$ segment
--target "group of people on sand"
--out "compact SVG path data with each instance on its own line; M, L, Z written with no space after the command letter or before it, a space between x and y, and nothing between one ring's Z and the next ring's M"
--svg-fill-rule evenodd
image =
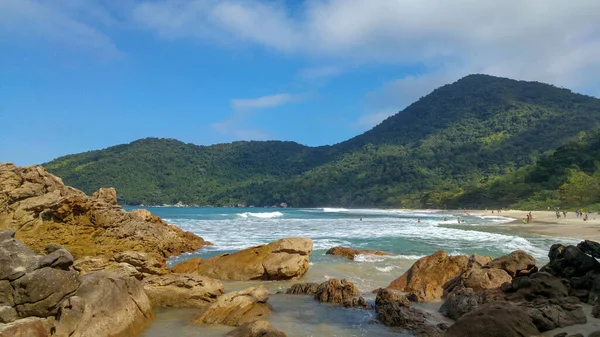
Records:
M583 220L586 221L588 220L588 215L586 212L585 215L582 208L577 208L575 212L577 217L583 217Z
M533 219L532 213L530 211L527 215L526 213L526 216L524 220L525 222L529 224Z

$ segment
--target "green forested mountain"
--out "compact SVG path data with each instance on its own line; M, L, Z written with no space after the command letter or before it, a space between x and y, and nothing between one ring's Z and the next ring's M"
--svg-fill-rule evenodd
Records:
M137 204L185 203L207 205L253 204L259 206L283 202L296 206L367 206L442 207L467 203L471 206L510 202L495 194L492 184L535 167L551 159L555 149L584 136L579 133L597 129L600 123L600 100L542 83L518 81L484 75L470 75L454 83L439 88L362 135L332 146L307 147L291 142L238 142L208 146L198 146L168 139L145 139L101 150L61 157L43 165L50 171L62 177L65 182L89 193L102 186L116 186L121 203ZM509 201L513 203L534 197L525 193ZM551 177L559 174L552 170Z

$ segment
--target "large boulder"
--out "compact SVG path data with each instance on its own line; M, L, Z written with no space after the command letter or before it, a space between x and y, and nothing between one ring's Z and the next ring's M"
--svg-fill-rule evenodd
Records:
M409 270L389 285L388 288L394 289L413 294L421 301L431 301L441 298L444 292L443 284L456 277L467 268L469 260L468 256L448 256L446 252L440 250L432 255L426 256L415 262Z
M310 238L285 238L268 244L249 248L232 254L225 254L210 258L197 265L197 269L193 273L203 275L222 280L284 280L297 279L307 272L309 265L309 259L314 244ZM178 264L172 270L179 270ZM188 272L193 272L187 268L184 268Z
M159 258L196 250L207 244L202 238L171 225L154 216L143 216L135 212L127 212L115 204L114 189L102 189L92 197L88 197L81 191L64 185L61 179L49 173L42 166L17 167L9 163L0 163L0 206L0 230L7 229L16 231L16 238L35 250L42 251L48 242L54 242L68 249L75 258L102 255L110 258L116 253L126 251L144 252Z
M397 293L389 289L380 289L376 297L376 308L377 318L384 324L389 326L400 327L410 332L416 336L442 336L445 329L446 325L442 323L435 324L435 319L432 315L420 310L411 307L410 302L405 295Z
M154 307L177 307L200 308L215 301L218 297L224 293L224 289L221 281L204 276L191 274L170 274L164 275L148 276L143 279L143 286Z
M228 293L218 298L217 301L204 308L204 310L194 319L193 323L198 324L220 324L234 326L238 326L268 317L272 311L271 307L267 302L269 295L269 291L262 285L257 288L250 288L240 291Z
M58 312L60 303L75 292L80 285L79 273L72 271L67 271L46 267L33 271L16 280L11 283L13 289L15 308L20 317L27 317L31 316L46 317L54 315Z
M0 280L6 280L11 281L17 279L39 267L39 261L41 257L37 255L29 248L14 238L16 232L12 231L0 231Z
M228 337L286 337L286 334L274 328L268 321L264 320L258 320L258 321L247 323L229 332L224 336Z
M172 273L184 273L182 274L192 273L196 272L199 268L199 267L203 260L202 258L191 258L189 259L179 263L171 268Z
M505 302L495 302L482 305L476 310L463 316L454 323L446 332L444 337L462 337L467 336L490 337L523 337L542 336L533 323L531 319L524 310L509 303Z
M92 272L81 277L81 285L74 294L62 303L55 325L56 336L82 337L103 336L109 336L122 337L135 336L147 327L154 318L154 313L150 301L144 291L140 282L133 278L120 276L104 272Z
M338 246L330 249L326 252L327 255L331 255L340 256L352 260L354 260L357 255L368 255L385 256L389 256L389 254L385 252L373 250L359 250L351 248Z
M507 272L512 278L519 276L528 275L537 271L536 262L535 258L530 255L522 250L518 250L510 253L510 254L499 257L493 260L484 266L487 268L494 268L503 270Z
M125 251L126 252L121 252L114 255L114 260L118 263L126 263L131 265L136 268L139 272L143 274L154 275L163 275L169 272L166 268L166 265L164 257L158 257L154 255L150 255L143 252Z
M600 263L594 258L586 254L575 246L564 246L560 244L555 244L551 246L548 256L550 260L548 264L541 268L541 271L547 272L557 277L568 278L585 276L588 272L595 271L600 271Z

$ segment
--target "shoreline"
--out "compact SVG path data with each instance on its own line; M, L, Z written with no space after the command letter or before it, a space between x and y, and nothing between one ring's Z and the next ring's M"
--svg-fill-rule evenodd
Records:
M523 223L522 219L527 215L528 211L514 210L505 210L498 214L495 210L493 215L491 210L486 211L467 211L470 215L491 216L495 216L513 219L513 221L495 225L491 225L488 227L501 228L514 233L541 235L561 239L566 239L587 240L600 241L600 215L596 213L589 213L587 222L581 217L576 217L575 212L568 212L566 218L563 218L561 213L561 218L557 219L554 211L531 211L533 220L529 223Z

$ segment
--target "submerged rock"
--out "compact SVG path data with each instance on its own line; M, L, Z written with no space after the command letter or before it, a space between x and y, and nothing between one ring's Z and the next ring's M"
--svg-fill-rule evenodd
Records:
M319 288L320 284L318 283L296 283L286 290L286 294L303 295L315 295L317 292Z
M286 337L286 334L274 328L268 321L264 320L258 320L258 321L247 323L231 331L224 336L228 337Z
M388 289L381 289L378 293L376 299L376 308L377 318L386 325L391 326L400 327L410 332L416 336L442 336L447 326L442 323L435 324L435 320L431 314L425 312L411 307L410 302L405 295L400 294Z
M446 252L440 250L433 254L422 258L413 264L409 270L389 285L388 288L414 294L421 301L430 301L441 298L444 292L443 284L456 277L467 268L469 258L463 255L459 256L448 256Z
M364 298L359 296L359 291L352 283L344 279L340 281L334 278L322 283L318 286L314 296L315 299L321 302L331 303L344 305L346 307L366 307L368 306Z
M389 254L385 252L372 250L359 250L351 248L338 246L339 247L334 247L330 249L325 253L328 255L334 255L343 257L352 260L358 255L368 255L385 256L389 256Z
M262 285L257 288L249 288L241 291L231 292L219 297L217 301L204 308L204 310L194 319L193 323L198 324L220 324L234 326L238 326L268 317L272 311L271 307L267 302L269 295L269 291Z
M297 279L307 272L309 265L309 259L314 244L310 238L285 238L274 242L246 249L230 254L225 254L210 258L198 264L194 261L197 267L194 271L188 269L190 262L179 268L179 264L173 267L173 270L182 270L223 280L237 280L241 281L252 280L289 280Z

